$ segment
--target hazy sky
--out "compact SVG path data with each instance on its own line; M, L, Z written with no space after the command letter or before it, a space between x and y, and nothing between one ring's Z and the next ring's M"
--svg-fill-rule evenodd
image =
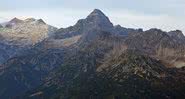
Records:
M46 23L59 27L67 27L71 25L74 25L78 19L85 18L92 10L96 8L102 10L110 19L113 23L115 25L119 24L125 27L140 28L148 29L151 28L160 28L167 31L177 29L183 30L184 34L185 32L185 0L0 0L0 22L6 21L14 17L23 18L33 17L36 18L40 18L44 19Z

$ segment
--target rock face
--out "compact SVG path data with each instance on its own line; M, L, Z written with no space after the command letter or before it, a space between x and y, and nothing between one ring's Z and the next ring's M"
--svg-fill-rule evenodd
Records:
M85 26L90 27L92 28L90 29L96 29L106 31L112 32L111 31L113 27L113 25L110 21L108 17L104 15L104 13L97 9L96 9L89 15L88 16L85 20L85 22L84 20Z
M177 41L181 41L182 43L185 42L185 37L182 32L183 31L177 30L173 31L171 31L167 33L169 36L177 40Z
M67 28L62 28L58 30L49 38L43 42L42 43L41 47L42 46L44 45L47 48L59 48L72 45L78 41L81 37L85 37L81 35L85 35L90 32L101 31L105 31L111 33L113 33L114 29L113 25L108 18L104 13L97 9L96 9L88 15L85 19L81 19L73 26L71 26ZM97 34L96 33L92 33L92 35L90 36L89 37L93 36L93 34Z
M121 25L116 25L115 27L114 25L114 30L115 34L123 36L127 36L136 35L138 33L142 33L143 31L143 29L138 29L126 28L119 26Z
M0 70L0 89L4 89L0 93L0 98L9 98L18 95L18 96L14 98L21 99L62 99L121 99L126 98L131 99L135 98L144 99L142 98L151 99L164 99L181 98L185 96L184 88L185 90L185 69L179 67L183 67L184 61L184 44L179 35L180 32L176 34L177 30L172 36L170 32L165 32L159 29L152 29L145 31L138 29L125 28L120 26L113 26L108 17L96 8L87 18L79 20L75 25L67 28L62 28L58 30L49 37L38 43L32 48L23 52L18 56L12 58L3 64L3 69ZM37 24L46 24L42 20L28 19L23 21L25 22ZM14 19L13 23L21 23L22 21L16 19ZM8 28L13 28L14 24L13 25ZM30 90L28 93L24 92Z
M91 13L90 12L90 16L89 14L86 19L82 19L77 22L74 26L69 27L65 29L61 28L63 29L60 29L56 32L54 33L57 35L54 35L54 38L59 39L65 38L73 36L80 35L85 33L89 33L87 32L94 29L108 31L110 31L108 32L112 31L113 27L113 25L108 18L108 17L105 16L100 10L96 9Z
M142 33L126 38L125 42L124 42L128 49L135 49L139 50L144 53L147 54L151 57L155 57L155 58L160 60L163 61L164 65L165 65L168 67L180 67L184 66L185 60L185 46L181 39L176 38L176 37L174 38L168 35L168 33L158 29L149 29L151 30L145 31Z

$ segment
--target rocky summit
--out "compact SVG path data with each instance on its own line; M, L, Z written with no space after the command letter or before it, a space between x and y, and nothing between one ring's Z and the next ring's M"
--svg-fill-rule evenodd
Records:
M24 19L26 20L21 20L17 18L13 18L13 19L6 23L5 22L5 26L2 28L1 29L0 33L4 38L5 41L4 42L11 45L23 46L27 46L33 45L41 41L46 38L53 32L57 30L57 28L51 26L46 24L42 19L38 19L38 20L32 18Z
M37 19L31 18L22 20L15 18L4 24L0 28L0 58L1 62L0 67L0 98L5 99L84 99L161 99L183 99L185 95L185 37L181 30L173 30L169 32L154 28L148 30L128 28L118 25L113 25L107 16L99 9L95 9L84 19L78 20L76 24L70 27L57 29L54 27L49 25L41 19Z
M0 31L0 49L2 54L0 54L0 63L2 63L9 58L10 58L16 55L17 54L21 53L25 50L31 48L31 47L45 39L55 31L58 29L54 27L46 24L42 19L38 19L30 18L23 20L16 18L14 18L8 22L6 22L1 26Z

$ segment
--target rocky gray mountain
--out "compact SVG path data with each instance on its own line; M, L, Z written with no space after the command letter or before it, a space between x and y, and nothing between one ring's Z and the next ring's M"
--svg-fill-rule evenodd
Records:
M185 71L183 67L184 61L184 48L183 41L178 38L180 36L173 36L166 32L159 29L152 29L145 31L138 29L125 28L120 26L114 26L103 12L97 9L95 9L87 18L79 20L75 25L67 28L62 28L58 30L49 37L40 42L35 44L32 48L24 51L21 55L7 59L9 60L2 65L3 69L0 70L0 88L3 89L0 93L0 98L7 98L14 97L20 99L38 99L42 98L47 99L101 99L144 98L148 98L152 99L161 98L181 98L185 96L184 90L185 88L185 83L184 79ZM29 19L20 21L14 18L13 23L18 23L23 21L34 22L41 24L46 24L41 20Z
M86 19L81 19L73 26L69 27L65 29L61 28L63 29L60 29L56 32L55 33L54 38L58 39L67 38L73 36L80 35L86 33L91 30L95 29L107 31L112 31L113 27L113 25L110 21L107 16L104 15L104 13L97 9L96 8L93 12L88 15Z
M55 98L68 99L105 99L109 98L111 99L136 98L148 98L152 99L159 98L172 98L176 97L180 98L184 97L185 93L183 91L185 87L184 84L184 70L175 68L167 68L170 67L178 67L174 62L178 64L176 60L178 57L183 59L184 51L183 45L170 36L165 32L159 29L152 29L145 31L139 30L138 29L139 33L134 31L138 31L133 29L127 29L122 34L117 32L113 28L113 31L108 31L104 28L95 28L81 34L81 36L78 41L68 47L72 50L67 52L66 56L64 56L64 61L61 66L56 69L50 73L50 75L46 78L45 83L36 89L25 94L23 98L33 99L42 98L51 99ZM62 34L64 32L57 32L57 35ZM124 28L120 27L122 31L124 31ZM68 37L72 37L75 35L72 35ZM58 39L64 39L62 38L55 38ZM183 60L180 62L184 62Z
M36 79L42 79L40 78L41 76L43 77L49 72L55 68L59 67L64 62L62 57L64 57L64 60L68 59L69 57L74 55L78 55L78 50L82 48L84 45L84 49L88 49L88 52L92 51L96 54L97 58L97 59L101 59L103 57L101 55L105 54L107 52L111 49L113 48L111 47L117 43L115 42L119 42L120 41L113 37L115 36L110 36L112 35L110 32L102 31L98 28L97 29L95 28L96 29L91 29L81 34L82 38L77 38L80 39L76 41L77 44L74 43L70 46L61 47L57 50L61 49L60 50L64 49L63 53L62 51L57 52L56 47L52 47L54 46L52 43L50 48L44 44L49 44L47 39L43 41L36 45L34 49L31 50L33 51L29 51L25 54L23 54L24 56L12 58L8 60L4 67L9 68L10 68L10 70L7 71L5 68L5 71L2 71L2 77L8 77L12 80L12 84L13 86L17 86L17 84L13 83L14 78L14 73L11 73L10 72L11 68L13 69L13 65L15 69L17 66L20 68L24 68L25 64L26 65L34 71L38 72L42 72L36 77L35 77L28 79L32 81L32 80L37 82L37 84L41 83L41 80L39 81ZM23 84L25 87L26 88L21 90L26 90L30 88L36 87L34 83L33 86L29 87L25 85L31 85L30 83L22 81L23 80L15 80ZM3 91L7 93L12 90L8 87L5 87L9 85L4 84L6 91ZM66 43L70 42L69 39L73 39L72 40L77 36L71 36L73 37L68 37ZM25 75L22 71L18 71L18 74L23 74L24 77L27 78L26 73ZM53 37L49 38L48 39L59 40L63 40L63 37L62 39L56 38L51 38ZM93 45L94 46L90 47L94 49L90 49L87 47L91 45ZM108 38L113 38L114 40L115 41L109 40ZM12 93L10 96L14 96L15 93ZM18 90L18 88L15 87L13 88ZM47 47L47 48L43 47L42 49L43 45ZM108 43L105 42L110 42L110 46ZM55 43L57 47L59 45ZM79 45L79 47L75 47L78 45ZM19 65L15 65L15 64L19 64ZM10 73L12 75L9 75L9 73ZM99 42L99 45L95 45L98 44ZM102 54L100 52L101 50ZM79 55L84 55L82 54L81 54ZM5 96L3 97L8 97L6 96ZM113 25L112 28L113 30ZM61 34L63 33L62 31ZM72 52L73 54L70 53Z
M108 17L101 11L97 9L94 9L85 19L81 19L73 26L71 26L67 28L62 28L56 31L51 37L47 39L43 42L42 42L41 46L45 46L47 48L53 48L51 47L59 48L72 45L78 42L78 39L79 41L81 37L86 37L82 35L86 35L90 32L101 31L112 33L114 35L124 36L133 35L136 33L139 33L144 31L141 29L134 29L121 27L120 25L114 26L113 25L110 21ZM87 36L89 37L93 37L94 35L92 34L97 34L95 33L91 33L91 36Z
M173 30L175 31L171 31L167 33L168 35L175 39L177 39L178 42L180 40L182 43L185 42L185 37L183 33L181 32L183 31L177 30Z
M146 31L145 31L142 33L135 35L131 37L126 38L125 42L124 42L126 47L129 49L135 49L139 50L144 53L146 54L147 53L150 57L154 57L159 60L161 60L164 64L165 66L170 67L183 67L185 64L185 46L183 42L182 44L182 40L174 37L169 36L168 33L163 31L159 29L151 29Z
M69 46L77 42L82 36L82 35L86 35L89 31L97 30L101 31L105 31L107 32L114 33L111 31L114 31L114 27L113 25L105 14L101 11L97 9L96 9L90 13L85 19L80 19L74 26L70 26L70 27L63 29L65 28L58 29L51 37L47 39L43 42L42 41L42 46L44 46L48 48L56 47L57 48L62 47Z

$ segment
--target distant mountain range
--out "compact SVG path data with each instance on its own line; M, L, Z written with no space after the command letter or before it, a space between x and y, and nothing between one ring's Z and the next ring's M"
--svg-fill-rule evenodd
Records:
M45 23L42 19L35 19L31 18L24 20L22 20L15 18L4 24L0 25L0 87L0 98L5 99L136 99L183 99L185 96L185 37L180 29L167 32L154 28L149 30L126 28L119 25L114 26L103 12L98 9L96 9L92 12L84 19L80 19L74 26L58 29Z

